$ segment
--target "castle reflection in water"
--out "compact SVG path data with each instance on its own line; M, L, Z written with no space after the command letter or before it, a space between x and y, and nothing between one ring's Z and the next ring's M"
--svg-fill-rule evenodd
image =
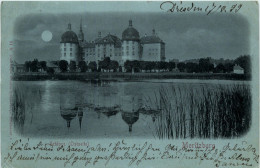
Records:
M88 93L90 94L83 94L77 91L78 90L72 91L60 91L60 114L62 118L66 121L66 125L69 131L72 119L78 118L78 125L80 130L81 130L83 115L88 115L88 111L94 111L97 115L98 120L102 114L108 118L118 115L121 115L122 120L128 125L128 131L132 133L133 126L139 119L139 114L151 116L152 121L155 122L156 117L158 116L160 112L159 108L153 109L150 107L145 106L145 99L141 91L136 95L132 95L130 88L124 87L123 94L124 95L120 95L116 90L113 91L105 89L99 90L98 88L105 88L110 85L108 81L91 81L91 85L98 87Z

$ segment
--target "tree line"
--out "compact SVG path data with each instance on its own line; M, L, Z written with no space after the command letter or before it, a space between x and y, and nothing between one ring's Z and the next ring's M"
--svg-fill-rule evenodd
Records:
M200 58L198 63L192 62L181 62L177 63L173 62L153 61L143 61L135 60L131 61L127 60L124 64L125 72L137 72L168 71L177 71L191 73L228 73L232 72L235 65L238 65L243 68L245 73L250 73L251 69L250 55L243 55L234 60L230 62L214 64L212 63L210 58ZM70 61L69 63L65 60L55 61L54 64L59 67L61 72L74 72L78 71L83 72L90 70L93 72L101 72L105 71L114 72L122 72L122 68L117 61L111 60L108 56L103 60L98 62L98 64L94 61L88 63L88 64L84 61L79 61L78 66L75 61ZM24 65L26 72L33 72L46 71L49 73L54 73L54 69L50 67L47 67L46 61L38 61L36 58L32 61L26 61Z

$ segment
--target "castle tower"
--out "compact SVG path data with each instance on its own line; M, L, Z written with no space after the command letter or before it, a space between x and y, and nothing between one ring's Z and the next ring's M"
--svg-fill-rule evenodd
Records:
M84 34L82 28L82 19L81 17L80 24L80 31L78 35L78 38L79 42L83 42L84 40Z
M127 60L140 60L140 41L139 32L133 27L132 20L129 20L129 24L128 28L123 31L122 36L122 57L124 63Z
M61 55L60 60L66 60L69 64L70 62L71 61L75 61L77 64L79 60L80 62L79 49L79 45L78 38L76 34L76 33L71 30L71 25L69 22L67 30L61 37L60 46Z

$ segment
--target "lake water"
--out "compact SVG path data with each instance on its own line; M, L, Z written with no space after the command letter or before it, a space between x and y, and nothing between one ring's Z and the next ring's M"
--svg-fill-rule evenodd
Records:
M206 87L214 90L218 86L249 85L249 82L242 81L220 80L202 80L168 79L166 80L144 80L140 81L102 82L61 81L13 81L13 93L17 92L20 97L21 101L24 105L24 115L22 125L21 134L27 137L36 137L61 138L65 137L78 138L134 138L138 137L143 138L156 138L155 127L156 113L148 113L137 111L143 108L152 110L158 112L160 108L159 91L161 88L176 87L182 90L187 90L187 88L197 88Z

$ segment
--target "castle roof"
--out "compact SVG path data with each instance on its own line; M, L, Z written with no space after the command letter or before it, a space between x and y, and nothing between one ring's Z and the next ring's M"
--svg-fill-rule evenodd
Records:
M96 41L96 44L114 44L115 47L121 47L121 40L116 36L109 34L107 36Z
M142 44L157 43L163 43L164 45L164 42L156 35L155 30L154 28L152 31L152 35L150 36L146 36L145 34L145 36L141 38L141 42Z
M157 36L154 35L150 36L145 36L141 38L141 42L142 44L153 43L165 43Z
M137 41L139 41L140 37L139 36L139 32L134 28L133 28L132 24L132 20L129 20L129 27L123 31L122 36L122 40Z
M78 38L76 34L76 33L71 30L71 25L69 22L68 27L68 31L67 31L64 33L63 34L61 37L61 42L59 43L78 43Z
M233 70L244 70L242 67L236 64L233 68Z

